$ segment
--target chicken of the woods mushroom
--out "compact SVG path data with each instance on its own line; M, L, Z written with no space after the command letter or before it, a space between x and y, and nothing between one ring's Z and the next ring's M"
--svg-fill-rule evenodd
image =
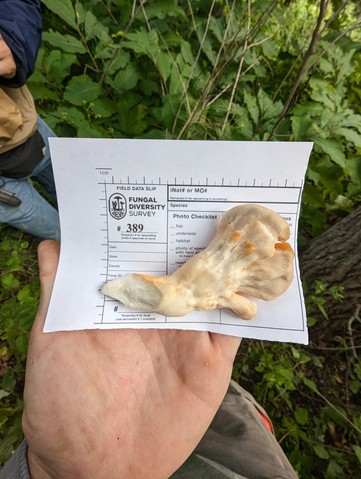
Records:
M290 233L288 223L274 211L258 205L252 204L237 206L226 212L220 222L214 237L205 249L192 257L172 274L159 277L135 273L110 281L103 286L102 293L119 301L129 308L150 312L156 312L166 316L182 316L194 310L211 310L217 308L228 308L241 318L250 320L256 315L257 305L250 297L258 298L269 301L276 298L286 291L293 278L294 252L287 241Z

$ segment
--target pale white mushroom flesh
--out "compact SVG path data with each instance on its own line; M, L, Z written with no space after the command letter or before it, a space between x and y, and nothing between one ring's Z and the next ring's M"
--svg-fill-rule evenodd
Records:
M272 210L255 204L249 204L234 207L224 214L214 237L205 249L192 257L172 274L161 277L135 273L110 281L103 286L102 293L121 302L128 308L146 312L156 312L165 316L183 316L195 310L212 310L218 308L228 308L242 319L253 319L257 310L257 305L250 297L270 301L284 293L292 282L294 267L294 252L288 242L290 231L287 221Z

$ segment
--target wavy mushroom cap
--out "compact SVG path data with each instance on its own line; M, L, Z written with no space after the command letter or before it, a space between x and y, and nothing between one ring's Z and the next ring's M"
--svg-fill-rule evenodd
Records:
M191 258L171 275L159 277L139 274L133 274L108 282L102 289L103 293L122 302L127 307L145 311L152 311L168 316L182 316L194 310L209 310L222 307L229 308L238 316L244 319L250 319L255 316L257 307L254 302L243 294L266 300L273 300L285 292L293 278L294 253L287 240L290 234L289 226L285 219L272 210L254 204L237 206L225 213L217 229L215 236L204 250Z

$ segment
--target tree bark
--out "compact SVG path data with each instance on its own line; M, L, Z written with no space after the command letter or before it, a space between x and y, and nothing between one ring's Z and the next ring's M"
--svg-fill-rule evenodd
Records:
M313 331L318 333L319 338L326 335L329 340L334 333L341 334L340 328L347 332L350 319L360 310L361 300L361 205L355 211L339 221L328 230L311 241L310 245L300 256L301 279L306 282L312 293L312 288L317 280L326 283L330 286L338 285L343 287L344 298L342 302L330 298L325 305L329 320L316 325Z

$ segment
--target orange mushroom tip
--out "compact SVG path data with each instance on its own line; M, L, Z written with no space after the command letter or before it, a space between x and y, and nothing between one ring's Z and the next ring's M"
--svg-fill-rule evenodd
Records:
M285 242L277 242L279 243L275 243L274 247L276 251L288 252L293 254L293 250L289 243Z

